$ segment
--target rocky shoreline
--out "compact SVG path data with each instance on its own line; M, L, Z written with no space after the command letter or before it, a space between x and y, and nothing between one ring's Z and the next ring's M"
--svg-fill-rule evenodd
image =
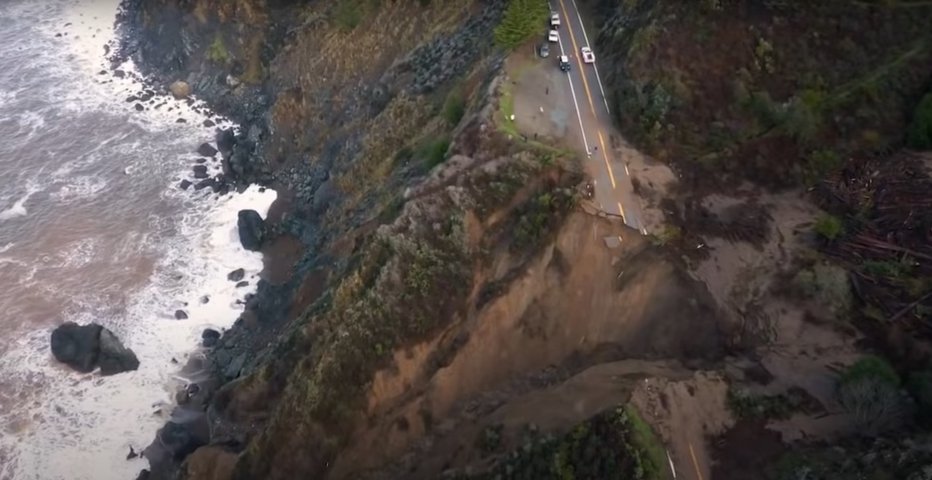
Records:
M488 55L491 45L490 33L505 5L501 0L490 0L482 9L462 22L452 34L421 45L378 74L382 77L345 88L349 98L323 114L336 132L316 132L324 140L315 149L314 162L303 161L310 149L298 139L283 145L281 132L272 133L274 100L290 93L270 75L260 81L244 81L249 67L233 60L222 67L212 60L197 57L197 51L220 56L216 44L227 25L205 22L186 29L180 7L159 7L160 18L153 18L145 0L124 0L118 18L119 43L110 54L114 68L132 58L149 86L132 100L138 102L154 91L169 91L174 84L179 93L190 93L239 126L236 130L217 130L215 153L202 145L201 157L209 158L217 152L223 173L210 177L201 162L194 166L195 181L185 180L179 188L210 189L219 194L253 184L274 189L279 195L265 220L253 212L239 212L239 234L245 248L263 253L265 265L255 293L247 298L243 312L232 327L218 338L215 332L204 332L205 357L186 366L183 373L197 380L177 394L178 404L170 419L144 453L151 465L139 478L176 478L185 459L202 445L220 446L228 452L240 452L260 431L262 423L241 419L232 422L223 411L244 379L265 363L277 361L271 354L292 340L286 332L297 327L290 323L322 294L325 274L346 265L347 258L331 254L323 247L346 232L320 228L326 212L345 200L345 190L336 185L331 172L351 168L346 161L362 153L367 132L363 127L339 129L344 124L375 118L394 96L425 95L463 74L468 67ZM289 7L281 6L282 11L265 19L263 46L258 58L265 64L291 41L298 26L294 15L287 15ZM346 223L357 226L371 221L372 200L354 211ZM314 126L292 122L309 131L304 136L314 138ZM314 92L323 100L327 92Z
M256 155L265 129L259 120L269 105L259 89L252 88L238 96L240 100L254 98L253 102L228 100L229 86L206 78L195 78L192 85L178 80L175 73L143 58L139 48L143 42L138 15L140 11L140 0L125 0L117 17L118 44L109 55L115 74L123 73L118 67L133 58L144 75L137 79L147 87L127 99L139 111L163 106L155 102L156 92L171 92L177 99L185 99L193 91L210 106L211 111L202 110L198 112L215 119L214 113L235 121L242 133L237 134L233 129L217 129L213 144L204 143L195 151L200 157L192 167L193 180L184 179L178 184L179 189L197 191L209 189L219 196L234 190L241 191L253 183L279 191L279 201L287 195L288 185L276 180ZM292 296L293 285L273 285L260 278L255 294L247 296L242 315L230 329L222 333L208 328L202 334L203 356L193 356L181 373L192 381L176 393L176 404L169 420L155 435L153 442L140 453L149 461L150 467L140 472L138 479L175 478L184 459L198 448L211 441L237 448L245 448L246 436L225 427L208 405L211 398L225 385L256 365L259 358L256 337L268 340L272 334L256 335L243 325L256 319L281 318ZM238 231L244 248L271 256L276 254L269 241L275 234L256 211L244 210L239 213ZM226 279L236 282L238 287L248 285L242 278L242 271L232 271ZM221 162L222 173L210 176L206 163ZM174 313L176 318L187 318L186 312L179 310ZM215 126L215 120L206 120L204 126ZM184 94L174 91L182 89L179 83L183 83ZM128 458L135 458L136 452L132 452Z

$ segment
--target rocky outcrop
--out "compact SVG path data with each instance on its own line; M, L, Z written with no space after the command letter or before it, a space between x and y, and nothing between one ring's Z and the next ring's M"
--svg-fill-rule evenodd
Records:
M70 366L76 370L85 373L90 372L99 366L101 374L110 375L138 369L139 362L134 352L123 345L110 330L97 324L81 325L72 322L68 322L56 328L51 335L51 350L57 360Z
M243 248L253 251L259 251L266 239L267 233L267 229L264 221L257 211L251 210L243 210L238 213L238 224L237 222L239 237Z

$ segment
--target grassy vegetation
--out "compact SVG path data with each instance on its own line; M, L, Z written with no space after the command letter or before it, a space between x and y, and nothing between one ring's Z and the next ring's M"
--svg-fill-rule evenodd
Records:
M463 479L507 479L564 480L587 479L624 480L659 480L665 478L666 459L663 447L652 430L632 407L620 407L615 410L604 412L578 425L561 437L544 436L528 440L520 449L512 452L498 462L489 473L452 477Z
M458 125L466 110L466 102L461 89L457 87L450 91L445 100L443 108L443 117L452 127Z
M429 170L445 161L447 152L449 148L450 142L450 138L445 136L423 143L415 153L418 158L421 158L425 168Z
M513 231L514 235L511 246L513 250L532 250L550 238L555 228L566 214L576 205L576 196L572 190L559 188L540 193L525 204L521 209L516 212L517 218Z
M835 216L827 214L819 216L813 228L814 230L819 236L828 241L834 241L840 238L845 233L844 225L841 219Z
M353 30L361 23L364 18L379 6L379 0L339 0L335 3L332 17L338 27L344 30Z
M549 10L547 2L543 0L509 0L505 13L501 22L495 30L495 40L497 45L506 49L512 49L522 44L533 36L542 33L546 27Z
M218 32L215 36L213 41L209 47L208 47L206 55L209 60L215 63L224 64L228 63L230 59L230 56L224 44L221 34Z

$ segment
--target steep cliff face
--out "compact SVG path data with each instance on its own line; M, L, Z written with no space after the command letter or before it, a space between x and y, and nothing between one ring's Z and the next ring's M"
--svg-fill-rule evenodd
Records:
M155 478L435 478L448 469L486 463L485 454L473 448L483 428L501 421L499 407L519 410L536 388L570 389L579 384L596 392L559 415L533 410L507 417L525 422L503 429L508 439L530 422L558 432L626 401L637 376L655 367L638 364L609 366L596 375L588 367L621 359L683 357L702 363L720 358L727 340L709 295L660 252L614 222L584 212L579 200L583 176L576 156L558 146L518 139L506 121L499 98L509 83L500 70L504 55L491 41L506 2L495 0L459 2L421 1L127 0L122 18L126 36L120 55L133 57L155 83L188 82L196 95L242 124L238 135L219 134L226 175L237 183L257 182L278 188L282 199L272 210L265 278L243 315L208 356L212 379L185 408L187 421L164 428L148 453ZM603 376L624 371L625 379L607 388ZM558 410L566 395L547 394L545 403ZM504 440L499 448L518 446L516 439ZM641 273L621 268L629 260ZM189 432L209 430L207 438Z

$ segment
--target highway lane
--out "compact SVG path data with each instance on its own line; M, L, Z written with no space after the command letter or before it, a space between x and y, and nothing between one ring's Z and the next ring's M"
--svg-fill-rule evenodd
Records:
M594 181L595 201L602 210L622 217L627 225L646 234L639 200L634 192L627 166L619 154L613 152L611 139L614 129L608 103L597 67L599 53L594 48L597 64L584 64L580 49L589 45L589 38L574 0L550 0L551 10L560 14L561 21L559 46L562 54L568 56L572 67L567 76L583 139L583 146L587 154L586 169Z

